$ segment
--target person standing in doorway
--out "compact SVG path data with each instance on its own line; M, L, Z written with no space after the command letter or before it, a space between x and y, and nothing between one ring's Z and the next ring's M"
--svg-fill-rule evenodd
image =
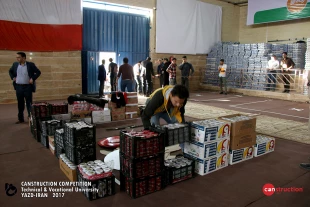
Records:
M121 86L121 90L122 92L126 92L125 90L127 89L127 93L128 92L133 92L133 84L134 78L133 67L127 62L129 61L127 57L126 56L123 60L123 65L122 65L119 67L119 71L117 77L118 79L122 74Z
M28 114L28 118L30 117L32 101L32 93L36 91L36 87L35 80L41 75L41 71L38 69L34 63L26 61L26 54L23 52L18 52L16 56L17 62L14 62L12 66L9 71L9 74L13 82L14 89L16 90L16 94L18 105L18 120L15 124L19 124L24 122L24 116L25 100Z
M226 76L227 65L225 64L224 63L224 59L221 59L220 61L220 65L218 67L219 75L220 89L220 91L221 89L220 94L223 94L224 93L223 90L223 84L225 89L225 95L227 95L227 91Z
M277 69L279 69L279 61L278 61L276 56L274 55L272 55L271 58L272 59L268 61L267 71L268 75L268 82L267 86L266 91L275 91L276 85L276 77Z
M174 85L178 84L176 82L176 69L177 65L176 62L176 58L172 58L172 62L169 66L166 71L169 73L169 85Z
M153 84L152 80L154 77L153 63L151 62L151 58L149 57L148 56L146 60L142 62L142 65L145 69L143 73L143 85L144 83L143 89L144 95L147 97L152 93L153 89Z
M190 80L194 72L194 69L191 63L187 62L187 58L188 57L184 56L182 58L182 64L179 65L179 69L181 70L181 84L185 86L188 90L189 88L189 78Z
M102 59L102 64L98 66L98 79L100 83L99 92L99 96L100 98L103 97L104 91L104 84L106 80L106 72L104 64L105 66L105 59Z
M109 65L109 71L108 69L110 76L110 81L111 87L111 91L116 91L116 87L117 83L116 79L118 70L117 64L113 62L113 60L111 57L109 60L110 64Z
M283 80L285 84L284 85L285 91L284 89L283 93L289 93L290 91L290 83L291 79L290 74L292 74L293 71L291 70L294 68L295 64L291 58L287 57L287 52L283 52L282 55L283 58L281 62L281 70L283 74Z

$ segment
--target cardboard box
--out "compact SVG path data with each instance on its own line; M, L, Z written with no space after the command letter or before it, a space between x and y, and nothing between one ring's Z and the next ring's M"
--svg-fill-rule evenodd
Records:
M111 117L112 121L116 121L125 120L125 113L119 114L120 113L114 114L113 111Z
M245 120L236 122L232 122L231 125L231 137L238 136L242 134L242 135L251 134L251 133L256 131L256 117L248 117L250 118L249 120ZM223 120L223 118L229 118L239 116L244 116L246 115L238 114L233 114L235 115L224 116L219 118L219 120Z
M228 153L224 153L217 156L211 157L207 159L203 159L195 158L187 154L184 154L185 156L195 160L195 172L200 175L205 175L211 173L228 166Z
M254 157L258 157L260 156L274 151L275 147L275 138L263 136L264 137L267 139L260 139L260 137L262 136L258 135L257 143L255 145L254 153Z
M127 104L134 104L138 105L138 97L136 96L127 96Z
M253 158L254 154L254 145L252 146L236 150L230 150L229 155L229 164L231 165L245 161Z
M248 147L255 145L256 141L256 132L252 132L250 133L236 136L232 136L230 140L230 149L232 150L236 150Z
M216 141L207 143L193 142L188 142L184 143L184 153L188 154L194 157L201 158L199 159L204 159L215 156L225 153L228 153L229 151L229 139L225 138L227 139L223 139Z
M126 104L126 112L137 112L139 110L138 105L139 104Z
M216 126L207 126L199 121L198 122L194 121L191 126L191 138L194 142L195 141L202 143L215 141L219 139L226 138L230 138L230 123L228 122L218 121L219 124ZM211 123L211 120L204 120L206 121L210 121Z
M76 170L73 170L68 167L64 161L63 163L63 161L60 157L59 160L60 168L62 171L67 177L71 182L73 182L77 181L77 174Z
M58 120L71 120L71 113L67 113L69 114L62 114L52 115L52 118Z
M48 136L49 144L50 145L54 146L54 136Z
M72 111L71 114L72 112L71 117L71 119L78 119L87 118L91 118L91 113L93 112L88 110L86 111Z
M92 123L98 124L96 123L102 123L111 122L111 113L110 109L105 108L105 110L101 111L93 111L92 114Z
M55 155L55 146L49 145L49 148L53 155Z
M138 116L137 112L125 112L126 119L129 119L138 118Z

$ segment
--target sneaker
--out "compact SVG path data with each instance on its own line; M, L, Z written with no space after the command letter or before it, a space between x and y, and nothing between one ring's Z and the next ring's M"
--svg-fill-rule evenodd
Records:
M20 124L25 122L23 121L19 121L15 122L15 124Z
M223 94L223 92L220 92L220 94Z
M300 167L306 170L310 170L310 163L300 163Z

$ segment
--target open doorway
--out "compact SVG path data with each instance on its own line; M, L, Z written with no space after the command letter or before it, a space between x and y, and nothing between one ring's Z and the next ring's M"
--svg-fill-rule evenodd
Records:
M105 61L105 67L107 75L107 81L105 81L104 93L105 92L110 92L111 90L110 80L109 67L109 63L110 65L109 59L112 58L114 63L115 61L116 63L116 53L114 52L99 52L99 65L103 64L102 63L103 58Z

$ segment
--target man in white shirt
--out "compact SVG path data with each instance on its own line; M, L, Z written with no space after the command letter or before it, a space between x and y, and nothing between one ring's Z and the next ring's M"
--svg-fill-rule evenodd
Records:
M279 69L279 61L278 61L276 56L274 55L272 55L271 58L272 59L268 61L267 71L268 77L268 82L267 86L266 91L275 91L276 85L276 77L277 69Z
M220 61L220 65L218 66L219 76L220 87L221 91L220 94L223 94L224 93L223 90L223 85L224 83L225 93L225 95L227 95L227 91L226 76L226 72L227 66L228 65L224 64L224 59L221 59Z
M139 62L135 64L133 68L134 72L134 76L136 84L135 85L135 91L139 92L139 94L142 94L142 85L141 78L142 70L141 61L139 61Z

